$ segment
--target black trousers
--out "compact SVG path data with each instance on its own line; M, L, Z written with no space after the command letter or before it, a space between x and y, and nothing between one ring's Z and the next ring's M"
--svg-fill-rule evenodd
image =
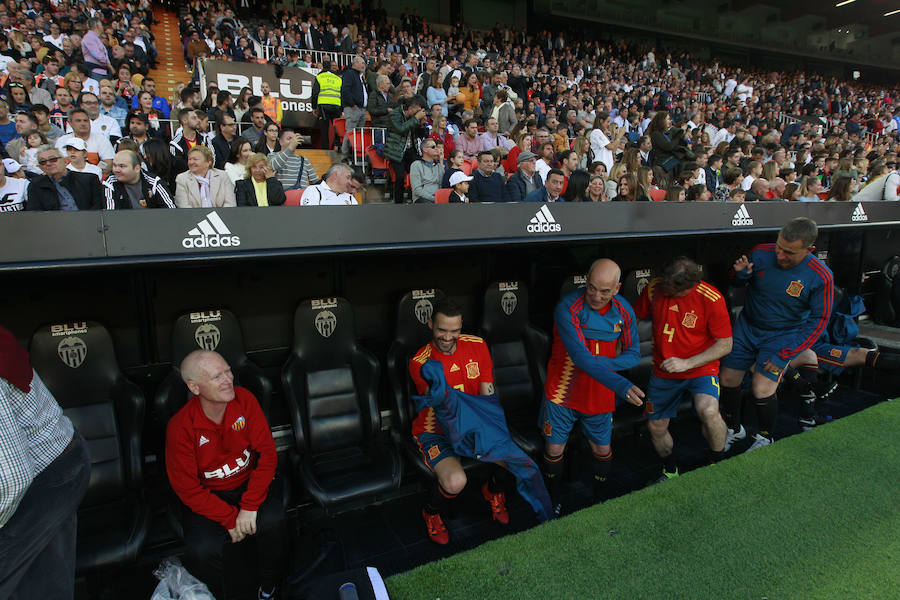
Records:
M334 119L341 117L341 107L333 105L323 105L318 105L320 131L321 137L321 148L329 150L333 149L330 141L330 137L329 133Z
M287 550L287 537L285 529L285 517L282 503L283 483L277 475L270 485L266 499L259 508L257 516L257 533L245 537L240 544L255 544L260 576L260 585L267 591L280 584L285 569ZM224 586L224 561L223 556L225 545L232 543L226 529L220 524L191 511L183 506L183 523L186 549L185 566L192 574L205 583L216 597L222 597ZM236 508L247 486L246 482L233 490L211 492Z

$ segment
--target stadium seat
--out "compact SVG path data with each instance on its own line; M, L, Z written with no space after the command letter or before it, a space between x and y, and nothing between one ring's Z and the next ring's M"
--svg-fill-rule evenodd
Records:
M78 512L78 524L76 569L82 572L125 564L135 560L147 534L149 510L143 491L142 456L142 433L145 409L145 399L139 388L125 377L119 369L110 335L100 323L89 321L42 327L33 334L30 346L32 364L65 413L87 442L91 463L90 484Z
M295 454L292 458L300 479L318 503L327 509L348 501L370 497L399 487L402 471L400 456L389 439L383 439L377 399L380 379L380 365L374 356L356 342L353 312L350 303L340 297L303 301L295 312L293 345L290 356L282 371L282 383L293 428Z
M183 314L176 319L171 336L171 351L172 369L158 388L154 401L154 411L164 431L169 420L187 401L191 395L183 381L178 369L183 359L191 352L198 349L214 350L221 355L231 367L235 384L247 388L256 396L264 413L268 418L272 397L273 385L257 366L250 360L245 351L241 326L232 312L222 309L208 309Z
M468 176L470 176L473 170L473 167L471 163L467 161L464 161L461 165L460 167L461 171L467 175Z
M656 188L657 189L652 189L648 191L648 193L652 201L657 202L664 201L667 193L666 189Z
M283 206L300 206L303 190L297 189L292 190L287 190L285 193L286 199Z
M640 360L638 365L628 370L626 377L645 392L652 372L653 353L652 348L652 323L650 319L639 319L637 325L640 350ZM649 283L653 275L651 269L642 268L629 270L623 278L620 292L633 306L643 290ZM635 406L617 397L617 407L615 415L615 427L621 427L635 424L643 420L643 408Z
M435 203L448 203L449 197L453 190L452 188L441 188L436 191L435 196Z
M423 289L410 291L401 298L398 304L394 338L387 355L387 370L392 392L393 412L391 423L391 432L397 446L402 449L404 455L423 472L433 477L411 435L411 427L417 413L410 398L415 392L413 384L408 372L409 361L418 350L432 339L432 333L426 321L431 317L434 304L444 299L446 295L439 289Z
M380 170L388 173L388 178L384 181L389 184L395 180L395 174L393 168L389 160L379 155L374 147L368 147L365 151L371 170ZM370 181L374 183L378 183L371 171L370 172Z
M586 283L586 276L582 274L580 275L571 275L566 277L560 287L560 297L575 289L585 287Z
M331 141L331 147L334 148L336 143L342 142L346 134L346 119L342 118L335 118L333 121L333 127L334 133L333 137Z
M538 416L546 374L546 366L549 355L549 338L547 334L530 325L528 318L528 289L519 281L504 281L491 283L485 291L481 325L481 333L488 345L493 360L495 389L506 414L507 422L514 441L528 454L538 458L543 448L543 440L537 426Z

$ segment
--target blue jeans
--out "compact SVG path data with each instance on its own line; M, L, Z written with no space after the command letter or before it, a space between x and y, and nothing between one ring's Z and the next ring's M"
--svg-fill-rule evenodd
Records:
M76 511L86 492L90 477L90 460L84 440L77 431L69 448L33 480L12 517L0 531L0 598L21 599L34 598L73 599L76 556Z

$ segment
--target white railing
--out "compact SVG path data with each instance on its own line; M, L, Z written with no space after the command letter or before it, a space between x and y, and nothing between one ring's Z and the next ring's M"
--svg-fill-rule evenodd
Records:
M356 128L346 132L346 135L350 142L353 149L353 154L352 158L354 166L362 168L366 166L366 150L374 144L385 144L386 128L364 127L361 128Z
M313 64L321 64L325 59L333 64L337 64L341 69L352 64L353 58L357 55L353 54L347 54L336 52L330 52L319 50L303 50L299 50L301 58L309 54ZM256 53L267 61L275 54L276 46L267 45L261 46L261 52ZM285 48L286 51L291 48Z

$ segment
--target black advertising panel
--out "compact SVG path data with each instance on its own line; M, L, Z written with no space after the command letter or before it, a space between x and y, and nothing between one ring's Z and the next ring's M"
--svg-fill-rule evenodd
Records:
M102 213L98 211L54 212L45 213L25 211L0 214L0 264L7 268L45 262L57 263L90 259L101 259L106 257L102 227Z
M214 60L207 60L203 64L206 84L215 83L220 90L228 90L233 96L238 96L243 87L250 87L254 95L262 96L260 87L264 81L269 84L272 95L280 99L283 111L283 126L311 128L316 126L316 118L312 112L312 94L315 75L313 71L300 67L282 68L280 78L274 65Z

